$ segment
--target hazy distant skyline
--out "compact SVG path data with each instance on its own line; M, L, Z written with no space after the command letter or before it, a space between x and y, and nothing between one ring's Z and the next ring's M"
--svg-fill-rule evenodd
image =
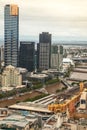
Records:
M17 4L19 7L20 25L20 36L28 36L32 35L37 36L40 35L38 34L44 31L52 33L52 35L58 37L59 39L63 39L63 38L67 40L68 38L72 40L72 39L81 40L87 40L87 0L0 0L0 36L3 36L4 32L4 6L7 4Z

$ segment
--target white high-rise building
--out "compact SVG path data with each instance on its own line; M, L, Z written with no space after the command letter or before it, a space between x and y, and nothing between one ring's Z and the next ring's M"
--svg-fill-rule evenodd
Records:
M17 68L11 65L7 66L4 70L2 74L2 83L1 81L2 87L12 87L15 86L13 87L20 86L22 85L22 76Z

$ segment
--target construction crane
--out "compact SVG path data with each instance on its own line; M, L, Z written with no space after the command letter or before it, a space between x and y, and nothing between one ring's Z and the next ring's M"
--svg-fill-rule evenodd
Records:
M67 111L67 108L70 115L71 117L72 115L75 111L75 106L80 100L81 95L84 89L84 85L82 81L80 84L80 92L79 90L78 94L75 95L69 99L65 100L62 102L57 103L49 105L48 104L48 108L49 110L54 112L55 113L59 113L57 112L63 113Z

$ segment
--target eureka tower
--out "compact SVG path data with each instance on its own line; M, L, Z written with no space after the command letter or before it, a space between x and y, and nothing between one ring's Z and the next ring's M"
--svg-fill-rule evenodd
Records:
M18 63L18 50L19 34L19 9L17 5L6 5L4 11L4 56L5 66L9 65L13 65L13 66L17 67Z

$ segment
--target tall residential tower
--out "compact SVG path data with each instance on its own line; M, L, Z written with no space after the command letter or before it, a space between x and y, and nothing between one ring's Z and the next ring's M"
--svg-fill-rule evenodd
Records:
M6 5L4 11L5 11L4 14L4 56L5 66L10 65L12 65L16 67L18 64L18 50L19 34L19 9L17 5Z

